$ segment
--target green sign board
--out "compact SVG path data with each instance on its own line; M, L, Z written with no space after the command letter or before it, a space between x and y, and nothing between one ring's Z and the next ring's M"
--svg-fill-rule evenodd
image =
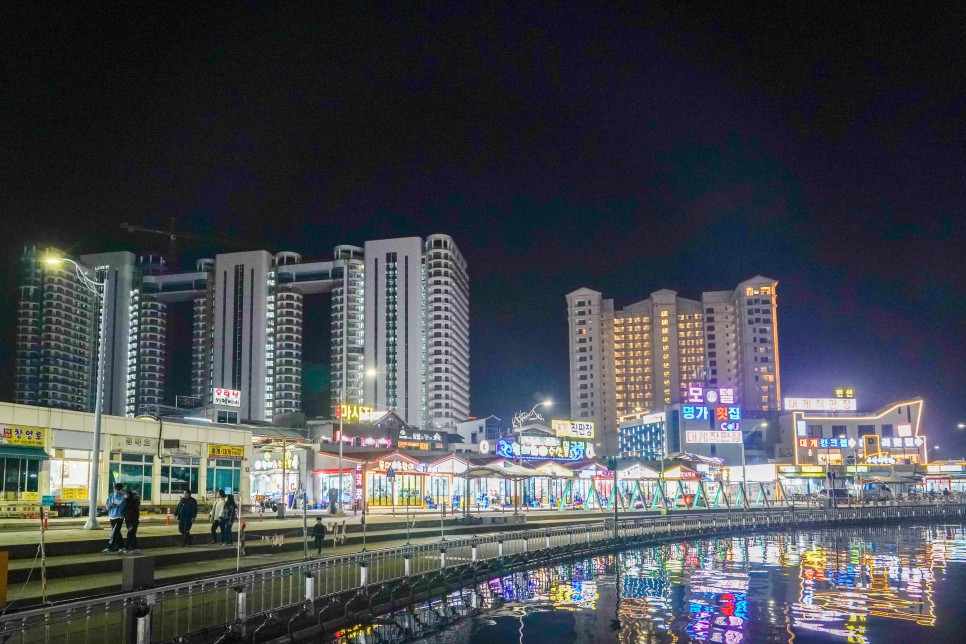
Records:
M54 496L43 495L42 498L42 507L52 507L56 501Z

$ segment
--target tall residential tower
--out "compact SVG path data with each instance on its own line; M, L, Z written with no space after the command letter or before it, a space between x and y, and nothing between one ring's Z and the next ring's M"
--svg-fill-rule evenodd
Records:
M749 410L776 411L780 409L780 379L778 351L776 280L758 276L742 283L733 291L704 292L699 300L684 299L671 290L656 291L647 299L616 311L613 300L604 299L601 293L583 287L567 295L570 371L571 411L573 419L595 421L606 451L615 452L619 418L636 412L663 411L667 406L685 401L689 385L734 389L737 400Z

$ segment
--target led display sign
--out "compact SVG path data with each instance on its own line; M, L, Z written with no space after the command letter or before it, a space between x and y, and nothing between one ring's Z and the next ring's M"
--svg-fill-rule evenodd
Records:
M785 398L784 407L786 411L823 411L827 412L844 411L857 411L857 406L856 399L852 398Z
M593 422L583 421L559 420L551 420L551 427L559 438L573 438L585 440L589 440L594 438L595 434Z
M893 438L887 437L880 438L880 447L887 448L914 448L921 447L924 443L923 437L897 437Z
M798 438L798 446L802 448L833 449L845 449L855 447L854 441L847 438Z
M368 407L356 405L341 404L337 404L335 416L336 420L353 421L353 420L361 422L363 418L372 418L374 411L372 407Z
M497 443L496 452L498 456L510 459L521 458L529 460L547 460L576 461L594 457L593 446L583 441L570 440L551 436L521 436L519 442L509 439L500 439Z
M855 398L855 391L853 387L836 387L834 391L836 398L841 399L851 399Z
M733 388L722 388L718 389L710 388L705 388L701 386L688 386L686 393L686 403L703 404L713 406L718 404L729 405L734 404L735 401Z
M722 443L731 444L740 444L742 441L742 435L740 431L695 431L689 430L685 432L687 443L702 444Z

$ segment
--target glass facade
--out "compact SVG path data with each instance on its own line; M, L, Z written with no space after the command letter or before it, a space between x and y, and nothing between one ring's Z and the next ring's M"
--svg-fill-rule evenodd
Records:
M124 487L132 489L140 495L142 499L148 500L152 498L152 484L154 460L154 455L122 453L113 451L110 456L110 464L109 468L110 478L109 490L113 490L115 484L122 483Z
M2 499L7 501L28 500L31 492L35 497L38 492L40 461L32 459L8 458L0 458L0 479Z

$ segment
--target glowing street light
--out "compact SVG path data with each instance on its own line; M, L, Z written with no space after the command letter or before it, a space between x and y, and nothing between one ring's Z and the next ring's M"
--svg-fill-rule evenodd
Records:
M65 257L49 256L44 259L45 264L53 266L69 263L73 266L77 276L86 287L94 293L95 297L100 299L100 317L94 419L94 431L89 490L89 515L83 529L92 530L99 529L97 518L97 513L99 473L99 458L101 446L101 434L104 378L105 364L105 332L107 309L106 297L107 289L107 278L102 282L96 281L87 276L85 272L77 262Z

